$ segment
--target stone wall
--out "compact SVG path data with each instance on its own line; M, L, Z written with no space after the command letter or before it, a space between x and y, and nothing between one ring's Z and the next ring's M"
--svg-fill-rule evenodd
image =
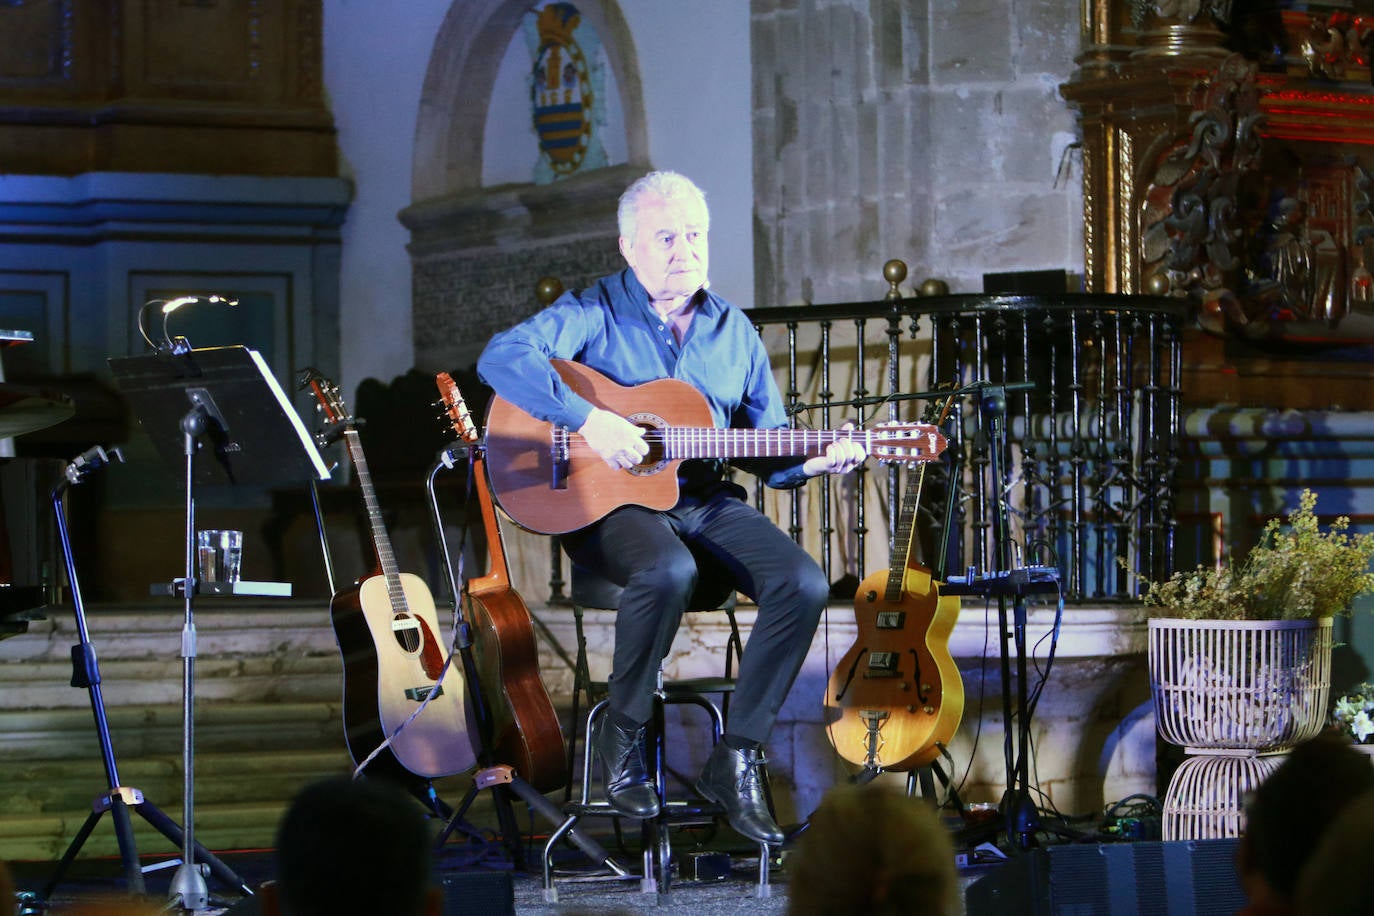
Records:
M907 260L913 286L930 276L944 278L955 292L980 292L982 273L1026 269L1081 270L1081 188L1061 168L1077 133L1074 116L1055 88L1071 74L1078 43L1076 0L1020 5L991 0L953 4L857 0L801 4L791 0L753 0L756 303L766 305L855 301L872 298L873 278L888 257Z

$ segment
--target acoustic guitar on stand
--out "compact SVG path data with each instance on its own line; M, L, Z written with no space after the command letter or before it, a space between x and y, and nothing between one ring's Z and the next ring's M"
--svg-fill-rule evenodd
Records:
M459 439L468 444L472 458L470 472L483 519L490 570L485 576L468 580L463 589L468 619L472 626L474 655L481 689L491 713L491 754L493 762L507 764L541 793L561 788L566 780L564 757L565 746L558 715L540 677L537 644L530 612L518 592L511 585L499 520L486 483L487 471L479 436L456 384L448 374L440 372L435 376L441 402Z
M661 511L675 506L679 496L676 469L682 460L694 458L731 459L821 455L835 441L854 440L863 444L871 456L888 461L926 462L937 459L948 443L935 425L926 424L884 424L871 429L760 429L715 427L706 398L682 379L660 379L629 387L619 385L588 366L556 358L550 362L568 387L595 406L616 413L643 428L650 451L638 465L628 469L610 468L576 433L536 418L497 396L488 412L486 447L491 488L500 506L518 525L538 533L559 534L582 528L623 505L638 505Z
M476 763L465 683L460 669L446 663L449 655L441 639L433 599L424 581L414 574L399 571L357 431L333 383L309 369L304 380L316 395L327 426L343 426L343 436L361 488L381 573L337 592L331 600L331 620L343 659L344 677L343 705L347 744L354 763L359 766L389 739L389 743L372 761L391 771L397 766L427 780L471 770Z
M948 646L961 607L958 596L942 596L930 570L915 559L915 524L925 470L924 464L909 474L890 558L890 568L864 577L855 596L856 642L840 659L829 679L824 700L827 733L840 757L871 770L903 771L933 763L960 725L965 698L960 674ZM935 409L942 424L953 398Z

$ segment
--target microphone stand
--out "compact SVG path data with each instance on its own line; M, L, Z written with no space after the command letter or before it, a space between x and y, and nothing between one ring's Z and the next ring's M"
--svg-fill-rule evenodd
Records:
M1027 607L1025 593L1019 589L997 588L997 593L1004 728L1004 760L1007 773L1007 785L1001 806L1006 819L1008 841L1018 848L1025 848L1038 823L1037 810L1029 796L1028 777L1028 745L1029 725L1024 716L1027 709L1026 644ZM1006 444L1006 396L1004 387L992 387L983 392L980 407L989 431L990 474L995 496L993 503L994 538L997 566L993 573L1011 572L1009 519L1002 490L1003 474L1002 461ZM1016 705L1013 711L1011 669L1013 653L1008 650L1008 639L1014 642ZM1012 626L1008 629L1008 590L1011 594ZM1015 713L1017 742L1014 750L1012 724Z
M131 894L145 895L146 888L138 857L130 810L138 814L151 826L172 842L179 844L195 844L188 829L184 831L136 788L122 785L112 745L97 656L91 641L63 503L65 492L72 485L82 482L92 472L123 457L119 449L95 446L80 455L67 466L63 478L50 494L72 599L79 641L71 650L73 665L72 686L88 690L109 791L95 800L90 814L66 850L53 875L41 893L41 899L47 902L106 811L112 816L128 889ZM195 848L219 878L250 894L250 890L238 876L206 849L196 844Z
M1058 592L1058 571L1051 567L1013 567L1010 554L1011 542L1008 513L1004 496L1003 461L1007 444L1005 420L1007 391L1031 387L1027 382L1013 385L980 385L980 416L988 439L990 480L993 491L994 568L979 577L972 568L967 576L951 577L942 590L945 594L974 595L997 599L998 613L1006 786L1001 805L1008 844L1015 851L1028 849L1039 826L1039 815L1029 791L1029 702L1027 678L1027 594Z
M195 863L194 817L194 690L197 647L193 602L199 582L197 577L195 515L193 492L194 462L200 439L208 431L209 415L203 404L197 403L180 420L183 437L186 482L184 499L185 549L185 576L181 584L184 614L181 645L183 664L183 809L184 815L183 860L173 877L170 890L171 899L184 911L193 912L208 909L209 898L205 872Z

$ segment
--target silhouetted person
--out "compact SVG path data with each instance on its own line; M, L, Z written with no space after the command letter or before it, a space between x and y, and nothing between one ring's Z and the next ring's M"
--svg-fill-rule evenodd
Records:
M1366 792L1347 805L1326 830L1301 871L1294 894L1295 911L1302 916L1354 916L1358 914L1374 914L1374 895L1370 891L1370 883L1361 861L1374 846L1374 792Z
M923 801L877 783L841 785L827 792L789 860L788 916L847 916L861 913L870 916L911 916L917 914L952 916L960 911L959 889L952 839L933 808Z
M1295 889L1300 871L1320 841L1326 829L1357 796L1374 789L1374 768L1366 756L1353 749L1347 738L1332 731L1294 747L1280 766L1257 788L1247 809L1247 822L1237 853L1237 867L1241 884L1250 904L1240 912L1247 915L1292 913Z
M413 797L386 781L333 778L310 784L293 799L279 826L277 836L277 874L275 885L260 901L265 916L273 916L275 904L281 916L438 916L442 909L442 893L432 877L432 837L426 818Z

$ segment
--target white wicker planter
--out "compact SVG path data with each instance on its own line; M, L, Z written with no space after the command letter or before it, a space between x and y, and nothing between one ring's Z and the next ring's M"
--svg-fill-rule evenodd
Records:
M1257 756L1246 753L1242 756L1223 754L1190 755L1176 770L1164 799L1162 833L1164 841L1228 838L1238 837L1245 831L1245 799L1280 765L1286 754Z
M1325 721L1329 691L1332 642L1332 619L1283 621L1224 621L1155 618L1148 620L1148 661L1158 732L1167 742L1182 746L1190 753L1206 753L1210 750L1245 749L1258 752L1282 750L1318 734Z

